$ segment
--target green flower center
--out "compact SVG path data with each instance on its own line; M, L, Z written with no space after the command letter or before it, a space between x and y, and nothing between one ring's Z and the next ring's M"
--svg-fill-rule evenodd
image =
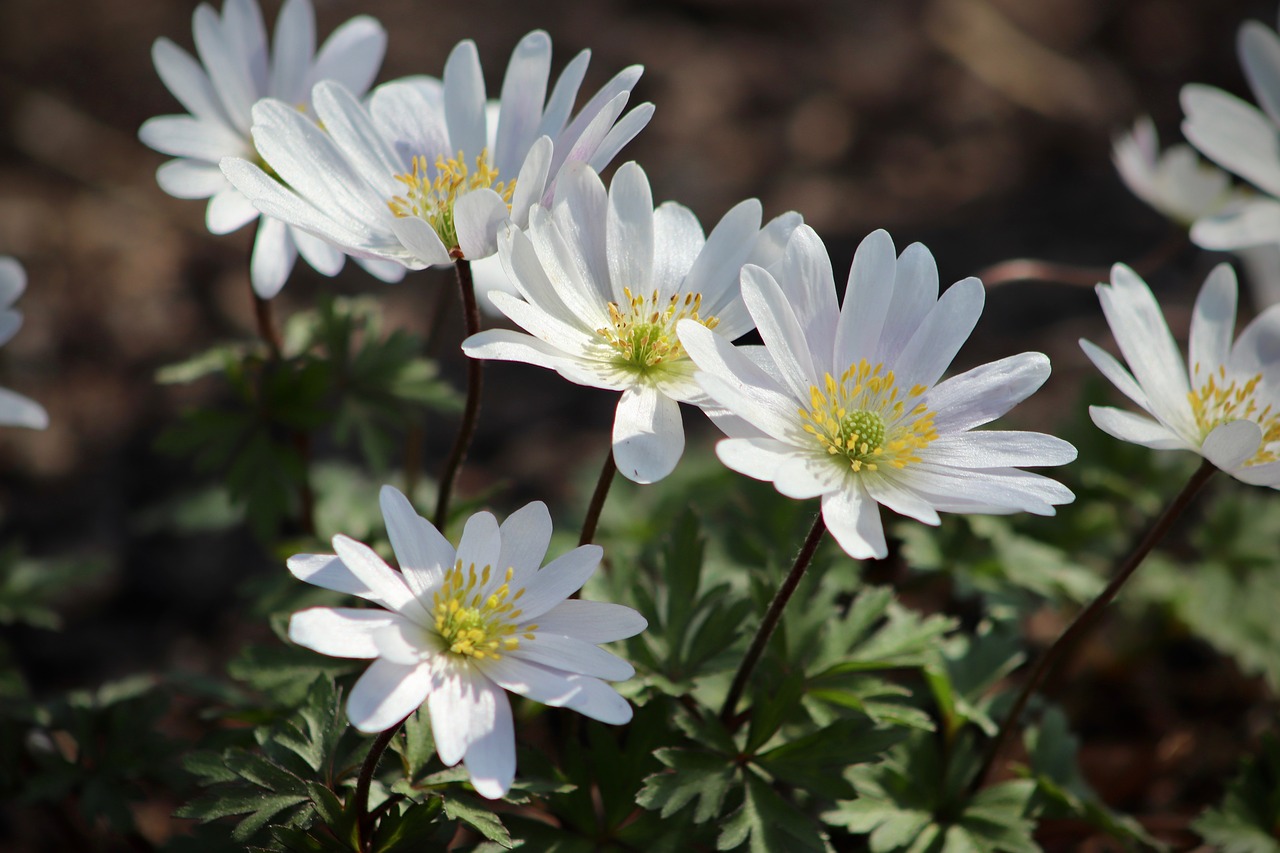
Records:
M716 317L701 318L700 314L702 294L676 294L663 301L656 290L649 296L636 296L627 288L623 288L627 303L621 306L615 302L609 302L610 325L596 331L614 351L613 361L616 365L643 375L658 367L686 357L675 331L676 324L683 319L690 319L712 330L719 324Z
M447 574L441 587L433 594L433 611L436 631L451 654L478 659L499 659L503 653L518 648L521 638L532 639L537 625L517 626L521 611L514 605L524 594L524 588L512 595L509 585L514 573L512 568L507 569L504 583L487 595L482 593L489 583L492 568L487 565L478 573L473 563L464 569L460 559Z
M938 437L933 423L936 414L921 402L911 405L911 401L923 395L926 389L919 384L903 394L892 371L885 371L882 364L871 366L865 359L848 368L838 380L828 373L824 375L823 387L810 386L811 408L799 410L804 430L812 435L825 453L837 458L854 472L877 472L884 464L900 469L922 460L917 453Z
M412 172L394 176L407 188L404 195L396 196L386 202L394 215L401 218L414 216L428 221L452 256L461 258L454 218L454 204L459 196L477 189L490 188L499 194L510 209L516 181L498 182L498 169L491 165L486 147L476 158L475 172L469 171L464 154L461 150L452 158L437 157L432 171L425 156L415 156L412 161Z

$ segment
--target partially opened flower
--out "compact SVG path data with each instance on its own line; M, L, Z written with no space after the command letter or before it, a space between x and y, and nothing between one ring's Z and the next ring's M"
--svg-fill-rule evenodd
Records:
M12 257L0 256L0 346L8 342L21 327L23 318L21 312L11 307L26 289L26 274L20 263ZM15 426L43 429L48 426L48 417L43 407L33 400L9 390L0 388L0 425Z
M1085 340L1080 342L1088 358L1127 397L1144 410L1145 416L1111 407L1090 407L1091 418L1100 429L1119 439L1157 449L1192 450L1243 483L1280 487L1280 306L1273 306L1254 319L1233 343L1237 304L1237 281L1232 267L1222 263L1207 277L1194 306L1189 339L1189 355L1185 364L1151 290L1137 274L1124 265L1113 266L1110 285L1099 284L1097 290L1106 318L1129 370L1105 351Z
M153 149L177 157L158 168L157 179L162 189L179 198L210 199L205 222L213 234L230 233L259 218L259 211L224 178L218 164L225 156L259 159L250 136L252 106L262 97L273 97L301 111L309 111L311 89L318 81L332 78L362 96L376 76L385 51L386 33L378 22L367 16L354 17L334 31L317 52L315 48L315 15L309 0L286 0L279 13L270 51L261 11L255 0L225 0L222 16L204 3L194 12L193 25L198 61L167 38L157 39L152 50L154 64L163 82L190 114L153 117L139 130L140 139ZM264 218L259 225L251 262L251 283L260 297L271 298L282 288L300 253L319 272L332 276L342 268L344 256L337 248L280 221ZM390 280L404 273L396 267L374 266L370 271Z
M1213 216L1198 220L1192 230L1192 239L1203 248L1232 249L1280 242L1280 39L1275 31L1256 21L1245 22L1239 30L1238 51L1246 77L1262 110L1217 88L1199 84L1185 85L1180 96L1185 115L1182 127L1184 135L1204 155L1261 190L1264 195L1242 200Z
M1113 145L1113 162L1125 183L1134 194L1163 215L1187 228L1199 218L1215 214L1239 198L1232 190L1229 176L1220 169L1201 160L1190 146L1183 144L1171 146L1162 153L1154 124L1149 117L1143 116L1135 124L1131 131L1116 138Z
M540 568L553 531L546 505L536 501L515 512L500 525L489 512L476 513L466 523L457 550L395 488L383 486L380 505L401 571L392 570L371 548L339 534L332 539L336 555L296 555L288 561L289 570L302 581L370 600L379 608L313 608L293 614L288 632L292 641L327 655L373 660L352 690L346 708L351 723L364 733L391 729L426 701L437 752L447 766L464 761L476 790L488 799L504 796L515 776L515 745L508 691L553 706L570 708L602 722L621 725L632 718L631 706L605 681L625 680L635 673L631 665L596 645L635 635L647 627L644 618L628 607L607 603L568 599L593 573L603 554L597 545L580 546Z
M549 203L559 173L568 164L582 162L601 169L649 122L653 105L643 104L621 115L642 69L635 65L614 76L571 120L572 107L589 60L589 51L583 51L565 68L548 97L551 43L545 31L526 34L513 52L505 76L495 122L491 123L476 45L469 40L459 43L448 56L441 85L423 79L394 82L375 89L367 109L339 83L321 83L313 93L319 126L284 101L266 100L254 108L253 139L266 164L284 184L247 159L230 158L223 163L225 175L261 210L326 239L354 255L391 260L413 269L464 259L474 260L494 254L498 228L508 220L524 227L531 204Z
M509 227L502 236L499 255L520 296L491 292L492 303L530 334L492 329L466 338L462 348L470 357L524 362L553 369L577 384L622 392L613 428L613 453L619 471L634 482L651 483L669 475L683 453L684 435L678 402L700 403L705 399L693 378L694 367L676 337L676 323L686 318L729 342L748 332L753 325L739 294L737 278L743 263L771 264L779 258L787 237L800 221L799 214L783 214L761 229L761 205L752 198L730 209L707 237L689 209L669 201L655 209L647 177L639 166L631 162L619 168L608 191L592 168L579 168L562 177L553 209L534 208L527 234Z
M717 455L729 468L773 484L784 495L798 499L821 497L822 518L836 540L853 558L884 558L887 548L878 504L927 524L939 524L938 512L1055 514L1054 506L1073 500L1072 492L1057 482L1020 468L1064 464L1076 458L1075 448L1058 438L1034 432L973 430L1003 414L1038 388L1049 375L1049 361L1040 353L1022 353L938 382L979 318L984 299L982 283L973 277L956 283L939 297L937 268L927 248L913 243L898 257L887 232L869 234L856 251L843 304L838 306L833 273L824 245L806 225L794 232L774 272L750 265L742 270L742 296L765 344L764 358L751 357L695 322L681 321L679 339L698 368L697 380L707 394L748 426L717 444Z

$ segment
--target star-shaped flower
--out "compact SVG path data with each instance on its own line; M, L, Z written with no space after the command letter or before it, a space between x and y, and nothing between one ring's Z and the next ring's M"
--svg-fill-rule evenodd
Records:
M613 428L613 453L619 472L635 482L652 483L668 475L683 454L684 434L678 402L708 402L693 379L694 368L676 336L676 323L687 319L730 342L749 331L753 325L739 294L737 275L746 261L767 265L777 260L787 237L800 221L799 214L784 214L761 228L761 205L751 198L727 212L708 237L689 209L668 201L655 209L647 177L638 164L628 163L619 168L607 193L598 175L591 168L579 168L562 177L553 209L534 208L526 234L508 227L500 243L500 257L520 296L491 291L491 302L530 334L493 329L466 338L462 350L474 358L520 361L555 370L574 383L622 392Z
M973 277L957 283L939 297L937 268L927 248L913 243L898 258L888 233L879 230L866 237L855 254L843 305L838 305L831 265L822 242L810 228L801 225L793 234L774 273L749 264L742 271L742 296L765 344L764 355L752 357L693 321L679 323L679 339L698 368L697 380L706 393L748 425L717 444L717 455L729 468L773 484L782 494L798 499L820 497L823 521L842 548L854 558L883 558L888 552L878 504L927 524L939 524L938 512L1055 514L1054 505L1070 502L1074 495L1058 482L1020 469L1024 466L1060 465L1074 460L1076 449L1058 438L1034 432L973 430L1000 416L1037 389L1049 375L1049 361L1040 353L1023 353L938 381L980 316L984 298L982 283Z
M635 674L631 665L596 645L635 635L646 628L646 620L630 608L608 603L567 599L591 576L602 557L600 546L583 545L540 568L552 534L551 520L545 505L536 501L515 512L500 525L489 512L476 513L466 523L457 550L396 489L384 485L380 505L401 571L392 570L371 548L339 534L332 539L336 555L296 555L287 562L290 572L303 581L372 601L378 608L313 608L293 614L288 633L294 642L330 656L374 660L348 696L347 715L356 729L372 733L393 727L426 701L438 755L447 766L464 761L476 790L488 799L504 796L515 774L514 730L506 690L552 706L569 708L606 723L621 724L631 720L632 708L606 681L624 680Z
M1253 320L1233 343L1237 309L1237 281L1232 267L1222 263L1207 277L1194 305L1189 340L1189 355L1185 364L1152 291L1134 271L1123 265L1113 266L1110 284L1098 284L1097 291L1109 325L1129 369L1105 351L1083 339L1080 344L1094 365L1127 397L1144 410L1146 416L1110 407L1090 407L1090 415L1098 428L1119 439L1157 449L1190 449L1240 481L1273 487L1280 487L1280 305L1271 307Z
M20 263L12 257L0 256L0 346L8 342L20 329L23 319L21 312L11 307L26 289L26 274ZM44 408L33 400L9 390L0 388L0 425L15 426L43 429L48 426L48 417Z
M463 258L474 261L495 253L498 228L509 220L523 228L531 205L550 202L558 175L567 164L586 163L601 169L646 125L654 109L647 103L621 115L642 69L635 65L617 74L571 119L572 107L589 60L589 51L580 52L562 73L548 96L551 43L545 31L527 34L514 50L505 76L495 122L491 122L476 45L468 40L457 44L446 61L442 83L422 78L384 84L371 95L367 110L342 84L322 83L312 93L320 125L280 100L266 100L254 108L253 139L265 162L284 183L245 158L224 159L224 174L261 210L330 241L355 256L391 260L414 270Z
M161 116L148 120L140 129L139 138L152 149L177 157L158 168L157 180L164 191L178 198L208 199L206 226L215 234L230 233L259 218L259 211L225 179L218 165L225 156L259 159L250 135L252 105L262 97L277 98L295 110L309 111L311 89L319 80L335 80L362 96L376 76L385 51L386 33L378 22L369 16L354 17L335 30L317 52L315 48L315 17L310 0L286 0L277 19L272 47L269 51L265 26L257 0L226 0L221 16L205 3L194 12L193 29L198 61L167 38L158 39L153 46L153 62L164 84L190 114ZM258 296L271 299L285 283L299 254L324 275L334 275L343 267L344 255L330 244L279 220L261 219L251 261L251 281ZM368 269L385 280L397 280L404 271L395 265L374 265Z

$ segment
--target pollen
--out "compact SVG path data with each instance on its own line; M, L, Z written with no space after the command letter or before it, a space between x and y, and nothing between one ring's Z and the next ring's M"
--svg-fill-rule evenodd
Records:
M468 170L464 152L460 151L452 158L437 157L433 166L425 156L415 156L412 161L412 172L394 176L406 188L404 194L393 197L387 203L393 214L399 218L416 217L426 220L436 232L446 247L457 257L461 257L454 219L454 205L458 197L472 191L486 188L494 190L510 208L516 181L499 182L499 171L490 164L487 147L475 158L475 171Z
M628 288L624 288L625 304L610 302L608 306L611 325L596 330L613 351L613 360L618 366L628 368L641 375L686 357L675 330L676 324L683 319L693 320L712 330L719 324L716 317L700 317L702 294L677 294L663 300L655 289L650 295L636 295Z
M519 647L521 639L531 639L537 625L518 625L522 611L515 605L524 593L523 588L513 594L510 585L515 570L507 568L502 584L490 590L491 567L486 565L478 572L474 563L464 567L460 559L447 574L441 587L434 593L433 610L435 631L443 641L448 652L458 656L479 660L502 658L503 654Z
M1258 400L1262 378L1260 373L1244 379L1227 377L1225 367L1219 366L1217 371L1209 373L1207 379L1187 395L1202 441L1215 427L1237 420L1250 420L1257 424L1263 433L1258 451L1243 464L1247 467L1277 461L1280 457L1280 412L1270 403L1261 406ZM1198 379L1200 372L1198 363L1195 372Z
M838 378L826 373L821 387L815 385L810 387L810 409L799 409L804 431L812 435L819 448L855 473L900 469L921 461L920 452L939 436L934 426L935 413L919 400L927 389L919 384L903 392L892 369L886 371L883 364L872 365L864 359L850 367Z

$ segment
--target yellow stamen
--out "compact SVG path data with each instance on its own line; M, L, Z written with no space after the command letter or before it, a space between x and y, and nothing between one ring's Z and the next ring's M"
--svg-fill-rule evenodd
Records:
M476 157L474 173L468 170L464 153L460 150L454 158L437 157L433 169L425 156L413 156L411 172L395 176L406 188L405 194L391 198L387 203L393 214L402 218L413 216L426 220L438 234L445 245L455 257L461 258L454 220L454 205L458 197L474 190L488 188L493 189L510 207L516 181L498 182L499 172L491 165L487 148Z
M641 374L660 366L686 357L675 331L678 320L691 319L712 330L719 324L716 317L700 317L702 295L698 294L673 295L664 301L656 290L649 296L635 296L629 288L624 288L625 307L611 301L608 306L611 326L597 329L598 333L615 352L614 361L618 366L629 368Z

